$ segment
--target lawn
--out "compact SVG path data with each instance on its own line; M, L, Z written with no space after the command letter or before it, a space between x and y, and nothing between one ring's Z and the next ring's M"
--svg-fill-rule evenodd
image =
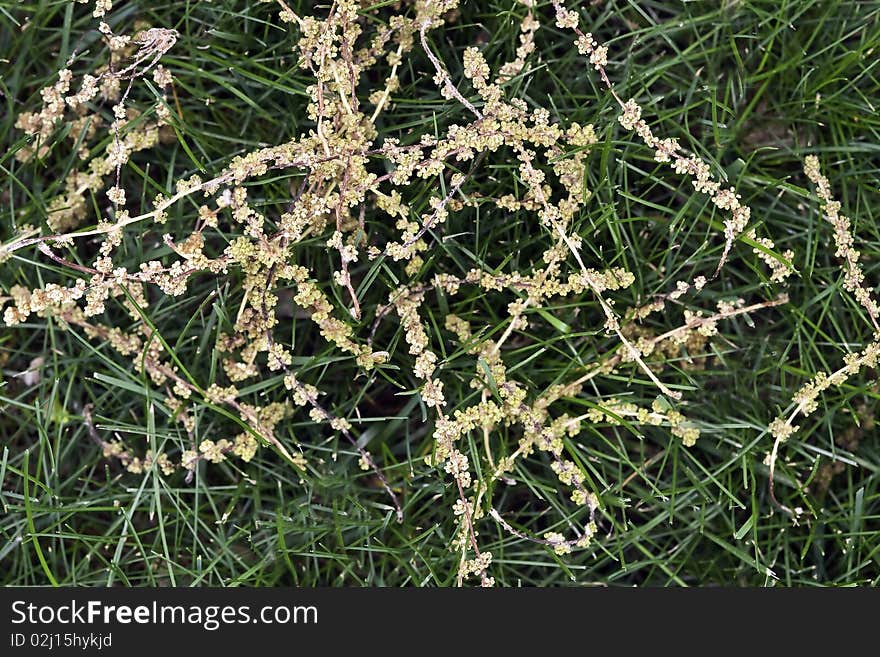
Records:
M880 2L803 0L524 2L518 0L111 2L0 1L0 580L5 585L140 586L871 586L880 582L880 450L875 425L880 328L872 289L880 276L880 59Z

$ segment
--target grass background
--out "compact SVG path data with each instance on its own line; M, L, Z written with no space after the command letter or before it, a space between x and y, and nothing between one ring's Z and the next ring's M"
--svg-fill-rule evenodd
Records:
M505 533L489 519L479 523L481 548L494 552L493 576L503 585L865 585L880 580L880 450L870 417L879 396L872 370L831 391L783 452L776 476L779 501L808 511L798 524L774 508L768 497L766 425L814 372L839 368L843 355L871 340L871 325L841 285L830 234L800 168L803 155L816 153L853 223L869 285L878 278L878 232L880 3L815 1L611 2L582 3L582 25L611 46L609 73L622 97L636 97L657 135L678 137L742 193L758 232L795 251L797 273L785 288L768 283L766 267L741 243L723 273L689 307L712 308L716 300L742 296L751 304L787 291L791 303L721 324L701 370L673 361L662 370L663 381L685 393L682 409L704 432L696 447L684 448L661 428L590 426L565 446L601 499L600 535L592 548L564 557ZM93 404L100 434L143 448L186 449L189 439L167 414L162 394L109 348L43 319L0 329L0 583L9 584L128 585L452 585L459 558L446 549L456 526L449 510L456 497L446 476L422 463L432 438L397 321L382 321L375 341L396 355L369 378L328 347L309 322L293 316L288 337L302 378L327 393L324 403L352 421L404 500L405 522L399 525L374 477L359 470L351 447L300 412L282 430L309 446L310 469L301 476L266 449L251 463L200 467L194 478L128 475L102 458L82 420L83 405ZM231 156L291 138L311 127L304 114L306 78L291 51L297 35L281 27L271 3L217 2L119 2L110 23L123 33L136 19L179 30L181 39L162 61L173 73L181 112L164 146L135 156L122 175L135 209L188 173L219 170ZM617 109L554 20L548 3L539 3L542 26L526 71L507 86L508 95L551 110L554 121L595 123L599 137L586 174L594 195L576 221L588 266L624 266L636 274L636 284L615 296L619 307L641 303L715 267L722 246L712 205L616 125ZM88 11L71 1L0 2L0 238L6 242L21 223L38 223L76 158L67 145L42 162L18 163L12 156L25 142L13 124L18 113L39 107L39 92L72 55L74 70L87 70L105 55ZM613 343L601 330L601 310L586 296L559 300L530 315L531 325L508 343L503 356L513 376L538 390L570 378ZM528 272L551 239L527 213L501 214L481 202L445 223L432 250L431 271L461 273L475 267ZM152 297L148 316L195 378L207 386L219 366L210 346L241 302L234 272L228 279L197 278L182 298ZM460 313L485 335L501 334L509 295L467 290L450 299L431 295L422 310L443 365L446 397L466 407L480 398L468 385L475 362L442 328L446 312ZM493 68L513 57L524 7L510 0L464 2L458 20L431 35L431 44L458 81L463 48L479 44ZM535 456L512 473L518 484L492 490L495 505L514 525L530 532L563 531L584 518L566 500L546 462ZM381 135L409 140L466 119L460 107L439 97L419 47L402 67L402 87L377 125ZM656 392L635 370L604 378L582 398L561 401L559 408L577 414L610 395L649 404ZM364 316L363 335L403 269L391 262L360 263L355 275ZM14 283L32 287L64 278L58 268L35 251L21 251L0 267L0 296ZM516 165L499 153L488 158L467 188L473 195L496 196L517 189ZM144 235L128 234L121 251L131 260L167 256L160 235L191 223L194 207L178 204L167 227ZM265 177L250 193L270 216L289 202L293 173ZM325 281L333 267L323 237L303 243L297 256ZM197 413L196 437L218 439L235 429L206 407ZM279 376L246 388L253 400L282 396ZM681 325L683 307L650 320L657 331ZM367 225L375 240L389 239L395 230L368 212ZM497 455L515 445L517 433L502 429L492 439ZM18 375L37 357L44 358L38 383ZM133 104L147 105L153 91L143 83L133 90ZM298 14L326 12L326 7L293 2ZM85 262L96 246L85 243L74 254ZM340 309L346 300L327 286ZM471 441L472 462L483 452ZM125 322L118 306L107 314Z

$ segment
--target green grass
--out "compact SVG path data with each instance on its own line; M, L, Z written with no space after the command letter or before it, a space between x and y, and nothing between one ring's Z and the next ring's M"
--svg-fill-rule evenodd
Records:
M480 545L495 556L491 574L503 585L873 585L880 582L880 445L871 422L857 428L856 412L874 414L880 394L872 370L823 395L819 407L780 454L775 492L783 504L807 510L796 524L770 502L765 457L773 443L765 428L813 373L838 369L845 353L871 341L871 323L842 285L830 230L800 169L803 156L816 153L854 226L869 286L880 278L880 113L880 3L819 1L629 2L581 3L582 24L612 47L608 71L622 98L637 97L657 135L677 137L743 194L759 234L796 253L796 274L785 287L768 283L767 269L742 241L720 276L686 307L711 309L719 299L742 297L752 304L788 292L790 303L721 324L701 370L673 361L660 372L664 382L683 393L682 411L703 430L698 445L688 449L659 427L589 425L565 447L601 500L598 538L591 548L565 556L510 535L488 519L479 522ZM108 347L54 321L32 318L21 327L0 327L0 583L94 586L454 585L459 556L447 550L456 527L450 509L457 496L447 476L422 462L433 442L398 320L380 322L374 343L395 354L390 363L367 376L320 338L312 323L293 316L288 331L297 373L324 392L324 404L352 422L402 499L405 520L399 524L376 478L358 469L355 450L300 410L278 435L308 445L309 470L301 474L267 448L252 462L200 467L193 478L130 475L101 457L84 421L83 408L91 403L98 432L142 448L186 449L190 439L169 414L164 393ZM110 23L123 27L137 20L177 29L182 37L162 61L173 72L181 113L167 142L155 152L137 155L122 174L129 189L143 189L132 210L189 173L218 170L232 157L307 131L305 77L291 50L297 34L281 28L271 3L217 2L119 2ZM636 284L615 296L619 307L641 303L700 273L711 274L722 251L716 209L616 124L618 109L542 3L537 52L507 94L552 110L554 121L596 124L599 139L586 173L593 196L575 222L588 266L624 266L636 275ZM82 6L62 1L0 2L0 242L22 224L44 225L45 208L75 161L67 142L44 162L18 163L13 156L25 141L13 124L19 112L39 107L39 91L72 55L78 67L102 55L92 20ZM565 298L529 314L530 326L507 343L503 356L511 374L536 390L570 379L614 342L602 332L598 304L587 294ZM472 267L528 272L553 237L525 212L509 216L480 203L444 224L430 253L442 271L462 274ZM239 309L241 291L208 276L196 278L182 298L154 296L146 313L179 362L202 387L221 380L212 341ZM497 337L506 327L504 310L512 295L467 289L454 298L430 295L421 311L443 366L446 396L467 407L480 398L469 386L476 361L441 328L450 310ZM534 455L511 473L516 485L499 484L491 492L495 505L513 525L535 535L583 523L544 459ZM459 81L462 49L479 42L492 67L513 57L524 7L512 0L465 2L458 20L430 36L432 46ZM402 86L378 126L383 135L407 137L467 120L461 107L442 98L430 79L428 60L418 46L402 67ZM578 414L610 395L650 404L657 392L636 368L597 380L582 398L562 400L558 410ZM357 270L365 334L403 270L393 261L361 262ZM35 250L22 250L0 267L0 297L14 284L36 287L59 278L62 270ZM512 192L518 184L515 163L495 154L481 164L468 190L489 196ZM127 233L123 250L132 260L168 255L160 233L185 224L193 205L174 208L168 226L143 236ZM294 175L267 175L252 192L267 215L283 211ZM203 405L196 415L195 439L227 437L238 429L229 418ZM306 240L297 254L319 276L333 270L322 238ZM281 375L244 389L255 401L283 394ZM519 434L502 427L491 438L497 455L511 452ZM650 320L658 333L681 325L683 307ZM395 228L367 215L367 227L378 240L391 239ZM17 375L42 357L38 383ZM482 457L481 436L464 446L476 464ZM339 309L347 306L345 295L329 285L325 289ZM133 100L145 106L152 92L140 84ZM125 323L118 303L107 314ZM290 3L301 15L311 3Z

